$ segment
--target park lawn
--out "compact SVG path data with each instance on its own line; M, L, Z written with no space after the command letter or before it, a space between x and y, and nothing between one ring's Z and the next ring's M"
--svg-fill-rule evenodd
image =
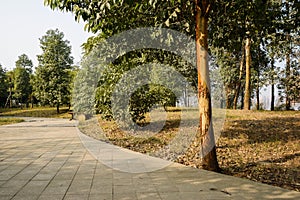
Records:
M70 118L70 114L68 114L69 109L67 108L69 107L62 107L60 108L60 112L61 113L57 114L56 108L52 107L38 107L34 108L22 108L24 109L19 108L1 109L0 110L0 116L5 116L24 117L36 117L55 118Z
M10 124L19 123L25 121L23 119L15 118L4 118L0 117L0 127L2 125L6 125Z
M300 182L299 178L300 170L300 111L253 111L227 110L225 123L217 126L222 126L221 135L217 142L217 151L218 161L221 169L221 173L252 180L292 190L300 191ZM176 109L168 112L165 126L159 133L143 136L136 136L127 132L122 131L114 121L108 121L101 119L101 116L81 123L80 127L81 131L88 135L97 139L109 141L113 144L139 152L149 154L155 152L170 142L176 135L178 131L180 120L180 110ZM189 159L183 159L186 155L183 154L178 156L174 161L193 167L199 167L197 160ZM165 158L167 157L158 155L158 157ZM99 127L103 130L102 132Z

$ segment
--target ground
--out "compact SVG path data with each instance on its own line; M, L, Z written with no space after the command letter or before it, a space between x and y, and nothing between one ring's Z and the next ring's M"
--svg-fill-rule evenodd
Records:
M221 134L217 142L217 151L218 161L221 168L221 173L244 178L292 190L300 191L300 111L278 111L274 112L268 111L243 111L227 110L224 124L217 124L216 129L221 128ZM179 109L172 109L168 111L166 123L162 131L142 137L126 133L119 128L114 121L105 121L99 116L80 124L80 128L84 133L98 139L110 141L112 143L142 153L151 154L166 146L178 134L181 118ZM55 109L48 108L46 109L41 109L12 111L10 110L2 110L0 116L14 115L19 116L52 117L70 117L67 113L67 109L60 115L55 114ZM184 155L175 155L178 157L172 160L194 167L199 167L198 163L192 160L184 159ZM13 123L18 121L9 120L1 118L6 123ZM165 155L156 155L165 158ZM141 126L145 123L141 121ZM196 114L190 117L194 118ZM103 130L102 132L99 127Z
M15 123L23 122L24 120L16 118L0 118L0 125L5 125Z
M292 190L300 191L300 111L278 111L274 112L266 111L250 111L228 110L226 114L225 122L221 131L221 135L217 142L217 155L219 164L221 168L221 173L244 178ZM180 120L180 114L179 110L172 111L168 113L168 119L164 128L159 133L144 137L136 136L124 132L112 121L106 121L98 117L99 126L96 121L81 125L81 130L88 135L101 140L108 140L112 143L138 152L150 154L167 145L177 133ZM186 155L177 155L177 159L173 160L193 167L200 167L196 160L184 159ZM101 127L105 133L104 137L101 131L97 131L97 126ZM165 158L162 154L157 156Z

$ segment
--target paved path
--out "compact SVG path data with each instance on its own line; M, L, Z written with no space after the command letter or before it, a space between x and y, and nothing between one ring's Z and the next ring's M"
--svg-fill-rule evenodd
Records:
M76 127L76 121L70 121L58 119L41 119L27 118L25 122L12 125L0 126L0 199L25 199L32 200L36 199L47 200L75 199L116 200L133 200L138 199L161 200L173 200L182 199L186 200L211 199L295 199L300 199L300 193L266 185L242 179L188 167L174 163L169 163L163 168L152 172L145 165L145 161L154 168L166 162L147 157L143 158L140 154L130 152L119 148L116 152L114 147L103 142L94 149L87 150L83 145L96 145L95 141L89 139L80 133ZM144 173L128 173L123 171L136 170L129 164L137 160ZM120 171L112 169L111 167L124 169ZM136 160L133 155L136 155Z

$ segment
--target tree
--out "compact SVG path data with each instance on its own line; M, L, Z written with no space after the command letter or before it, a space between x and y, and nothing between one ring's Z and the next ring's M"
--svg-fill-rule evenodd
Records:
M26 107L28 107L28 106L32 92L32 86L30 82L30 77L32 73L32 69L33 65L31 60L30 60L26 54L21 54L23 55L19 56L17 61L16 62L16 67L13 71L14 75L14 98L16 98L19 102L20 103L26 103Z
M57 29L55 30L47 30L46 35L40 38L40 46L43 52L42 54L38 56L39 65L36 69L36 74L35 78L34 85L35 94L38 100L44 105L49 104L52 106L56 106L58 114L59 112L59 108L61 104L70 104L71 98L71 90L73 62L73 58L71 55L71 47L68 40L64 40L64 34Z
M219 168L217 162L214 136L211 123L211 101L209 85L208 54L208 44L207 40L209 13L213 1L206 0L184 1L175 1L171 0L161 1L150 1L146 0L137 2L135 1L119 1L111 0L104 2L91 1L83 3L73 0L46 0L45 3L53 9L57 8L63 10L74 12L76 19L82 19L87 22L86 27L94 32L101 31L105 36L109 36L130 28L143 25L165 25L170 28L177 27L177 30L186 30L192 32L196 37L196 46L197 56L196 60L198 71L198 91L200 115L200 122L198 134L196 140L198 150L202 150L202 166L206 169L217 171ZM194 33L193 28L196 27Z
M299 21L300 13L300 2L297 0L296 1L292 0L286 0L282 2L282 17L280 26L281 30L278 33L280 40L281 52L284 57L286 64L284 74L281 83L284 89L283 88L282 94L285 94L285 106L288 111L291 107L291 102L293 99L291 92L293 91L292 86L289 84L294 81L289 81L293 79L292 75L293 71L298 71L292 68L298 65L293 65L293 62L299 62L295 56L295 52L299 50L299 35L300 25Z
M225 84L227 95L227 108L232 108L236 109L239 95L242 88L244 88L244 95L242 97L245 110L250 108L250 102L251 94L254 88L253 81L260 82L254 75L258 75L261 68L264 64L264 59L254 60L259 57L253 58L260 52L264 52L265 41L263 39L267 36L275 32L275 23L277 15L277 5L274 1L268 0L258 0L254 1L238 0L233 1L219 1L215 3L212 12L215 17L211 18L210 35L211 52L216 59L218 65L221 69L221 73Z
M28 73L31 74L33 72L32 67L33 69L33 64L31 60L30 60L26 54L23 54L19 56L17 61L16 62L16 67L21 67L25 68Z
M212 5L212 1L206 0L195 0L195 11L196 25L195 29L196 35L196 60L198 72L198 100L200 119L199 126L199 130L197 134L196 138L199 137L200 141L201 151L203 159L203 164L204 169L215 171L219 170L216 153L214 135L212 127L212 108L211 104L210 81L209 77L208 54L208 27L209 13ZM212 145L214 147L211 149Z
M0 65L0 107L4 107L8 96L8 85L6 73L5 69L3 68L1 64Z

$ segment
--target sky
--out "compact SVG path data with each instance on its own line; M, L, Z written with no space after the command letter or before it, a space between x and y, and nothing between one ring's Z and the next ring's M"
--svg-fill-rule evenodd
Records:
M39 38L46 34L46 30L59 28L58 29L65 34L65 40L69 40L72 47L72 54L75 64L79 62L82 56L82 50L81 46L88 38L94 34L84 31L84 22L79 23L75 21L74 15L70 13L59 11L58 10L54 11L43 5L44 0L2 0L0 4L0 64L8 70L13 69L18 58L21 54L26 54L33 62L35 68L38 65L37 56L42 53L40 47Z

